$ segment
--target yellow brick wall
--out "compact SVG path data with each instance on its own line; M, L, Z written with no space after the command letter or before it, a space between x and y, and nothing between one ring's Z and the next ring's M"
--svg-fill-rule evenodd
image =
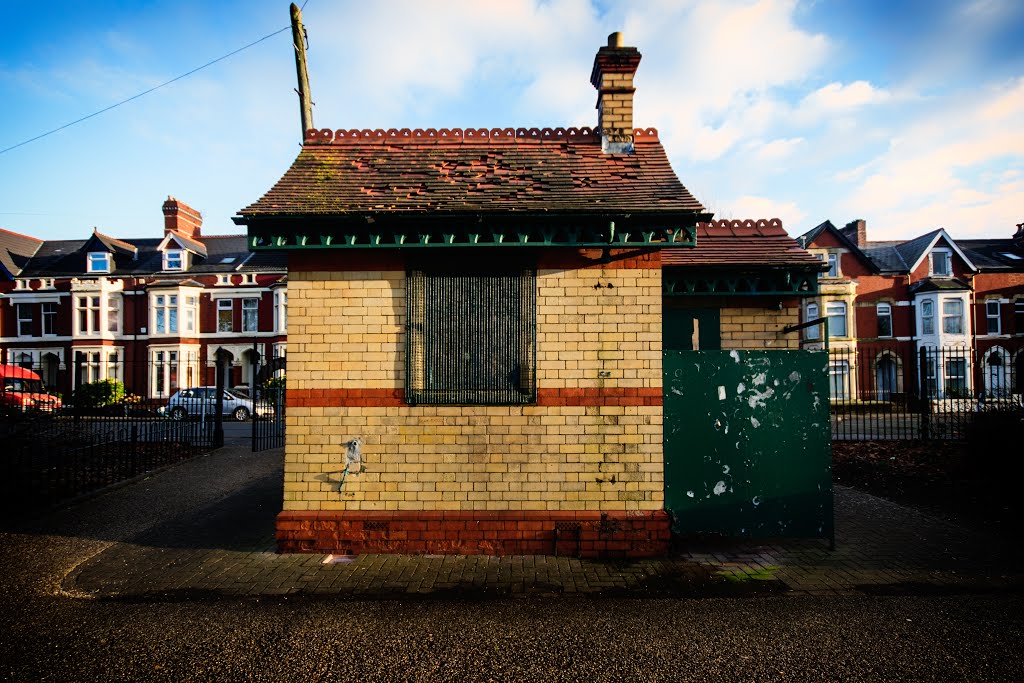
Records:
M751 350L760 349L783 350L799 350L800 333L782 333L783 327L800 323L799 307L785 305L781 311L774 308L752 307L722 307L720 315L721 349L726 350Z
M284 510L437 510L655 510L663 508L662 411L660 406L547 407L537 406L497 407L397 407L291 408L288 414L284 493ZM342 477L347 440L361 436L363 472Z
M289 290L287 376L289 389L307 389L332 387L373 388L401 386L404 374L405 274L401 271L374 271L370 272L289 272Z
M289 407L287 430L284 509L289 510L361 509L365 510L463 509L522 510L655 510L663 507L661 406L377 407ZM541 269L537 275L537 383L539 391L572 388L594 389L661 388L661 274L659 269ZM289 390L404 388L405 355L405 275L403 271L338 272L294 271L289 273L289 337L287 372ZM338 491L345 458L345 441L362 437L365 472L347 475L343 491Z
M661 272L655 269L543 270L538 272L537 313L537 375L539 387L658 387L662 386Z

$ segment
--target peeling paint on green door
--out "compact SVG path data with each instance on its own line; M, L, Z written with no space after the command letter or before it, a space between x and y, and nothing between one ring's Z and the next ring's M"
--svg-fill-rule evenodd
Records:
M706 533L759 538L786 537L833 537L833 504L827 354L803 351L665 351L664 356L664 390L665 504L673 518L673 531L684 534Z

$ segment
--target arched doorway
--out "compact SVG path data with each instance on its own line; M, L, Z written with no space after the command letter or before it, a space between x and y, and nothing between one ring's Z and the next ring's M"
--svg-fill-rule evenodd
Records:
M985 395L990 398L1001 398L1007 396L1010 392L1009 374L1010 364L1009 354L1000 347L994 347L985 353L983 368L984 373Z
M51 390L57 389L58 383L58 373L60 362L59 356L51 352L43 354L40 359L40 366L39 373L44 386Z
M885 354L877 361L876 370L876 396L877 400L888 401L892 399L893 394L899 392L898 381L899 377L897 364L894 358L890 354Z

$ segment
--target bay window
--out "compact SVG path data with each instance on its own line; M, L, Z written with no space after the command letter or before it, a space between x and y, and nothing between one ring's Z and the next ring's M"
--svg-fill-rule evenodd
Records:
M83 335L97 335L101 332L100 321L100 317L101 297L97 295L81 295L76 297L76 334Z
M934 304L931 300L923 300L921 303L921 334L926 335L931 335L935 334Z
M942 306L943 326L943 332L946 334L955 334L959 335L964 333L963 306L963 301L959 299L945 299Z
M829 334L830 338L837 337L848 337L847 320L847 307L845 302L836 301L826 303L826 316L829 322Z

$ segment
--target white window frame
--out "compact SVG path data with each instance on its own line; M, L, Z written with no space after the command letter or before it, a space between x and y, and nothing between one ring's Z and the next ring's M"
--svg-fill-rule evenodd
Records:
M75 334L79 336L97 336L101 334L103 300L103 295L95 292L76 295L74 299Z
M122 326L122 308L120 295L107 295L106 300L106 310L104 314L106 322L106 331L112 334L119 334Z
M192 346L162 346L149 348L149 395L153 398L167 398L179 389L195 387L201 383L198 353Z
M952 264L952 250L943 248L936 248L931 251L929 255L929 274L933 277L952 277L953 273ZM941 272L936 269L936 255L942 255L944 264L946 268L944 272Z
M152 326L153 334L157 336L177 336L179 332L178 306L180 294L154 294L153 301L153 322Z
M27 337L32 337L32 325L33 319L31 306L34 304L24 303L16 303L17 336L22 338Z
M819 318L819 307L817 303L811 302L806 305L805 310L805 322L807 322ZM805 339L810 340L816 340L820 339L820 326L816 325L805 328Z
M76 347L72 353L72 377L75 388L93 382L109 379L123 381L123 347L118 347L104 346L100 347ZM77 362L79 352L84 356L82 363Z
M287 329L287 290L279 290L274 293L274 328L276 332L282 333L286 333Z
M840 254L836 252L829 252L826 256L826 262L828 263L829 269L827 273L827 277L837 278L841 277L840 258Z
M233 313L234 311L233 300L229 298L217 299L216 318L216 331L219 333L234 333L234 322ZM225 321L223 314L228 314Z
M151 382L151 395L155 397L170 397L180 385L180 363L179 352L175 349L155 349L150 352Z
M112 255L108 252L89 252L87 259L87 272L92 273L110 273L112 268ZM97 264L102 260L102 265Z
M14 290L31 290L30 281L23 279L16 279Z
M181 271L185 270L185 252L181 249L166 249L163 253L163 271Z
M41 308L42 336L56 336L58 308L57 302L42 302Z
M230 274L221 274L216 277L218 277L217 286L229 286L233 285Z
M179 325L183 333L197 333L198 305L199 296L186 294L183 297L184 304L180 305L179 318Z
M259 298L252 297L242 299L242 332L258 332L259 326Z
M923 299L920 303L921 335L935 335L935 326L934 303L931 299Z
M825 303L825 314L829 321L829 338L845 338L849 336L849 323L847 315L848 311L847 305L845 301L830 301ZM838 319L842 321L842 334L839 334L837 326L834 321Z
M833 400L850 400L851 383L850 364L848 360L833 360L829 362L829 383L831 398ZM838 385L839 391L834 391L837 387L837 377L842 385Z
M876 304L877 333L879 338L890 338L894 336L892 313L892 307L890 303L885 302L881 302ZM881 322L883 318L888 319L888 334L883 334Z
M1001 327L1001 304L999 299L989 299L985 301L986 321L986 330L987 334L994 335L1002 334Z
M959 298L944 298L942 301L942 331L944 335L963 335L965 332L964 315L965 308L963 300ZM959 311L947 312L949 307L958 307Z
M951 392L954 387L963 390L958 392L958 398L967 398L970 394L970 386L969 382L970 368L970 364L966 355L962 356L952 356L945 359L943 364L944 368L943 373L943 392L945 397L949 397ZM958 364L962 370L962 374L951 374L951 368Z

